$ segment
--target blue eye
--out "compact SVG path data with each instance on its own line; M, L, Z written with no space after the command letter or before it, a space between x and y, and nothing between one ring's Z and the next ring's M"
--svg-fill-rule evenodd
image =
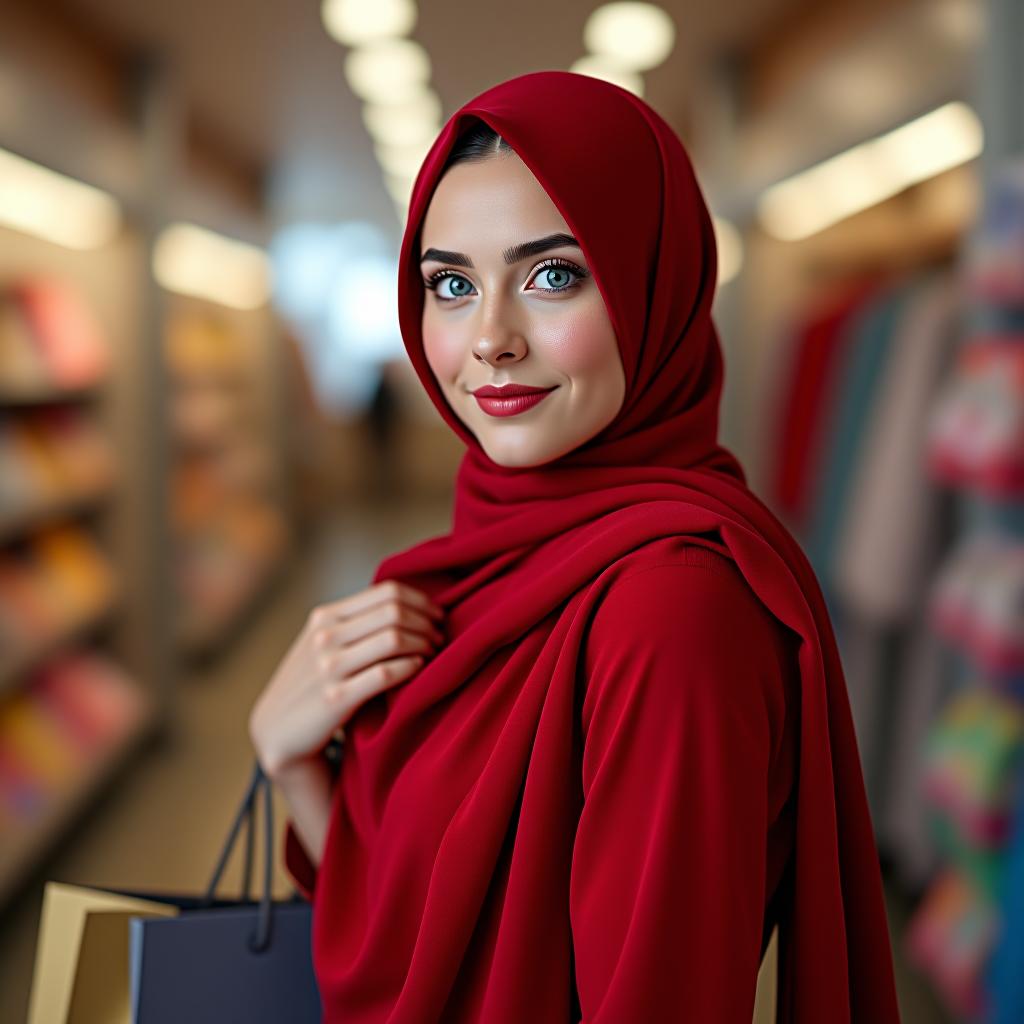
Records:
M424 281L424 286L429 289L434 290L439 301L453 301L472 292L460 289L472 289L472 285L466 277L449 270L439 270ZM446 280L451 282L450 287L454 293L446 295L441 294L440 287Z
M578 279L581 275L567 264L556 263L544 266L533 280L548 275L549 286L541 290L558 291L563 291L575 285L574 276Z
M589 276L589 272L569 261L557 257L546 260L539 264L533 281L543 277L547 278L548 286L535 289L547 293L556 293L568 291L578 286L583 279ZM473 284L464 276L450 269L441 269L424 279L424 287L435 292L436 299L441 302L451 302L472 293ZM442 294L441 287L445 281L450 281L449 294Z

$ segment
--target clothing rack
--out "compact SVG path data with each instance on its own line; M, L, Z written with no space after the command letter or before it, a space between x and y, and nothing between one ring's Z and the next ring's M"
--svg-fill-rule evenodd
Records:
M892 262L858 260L852 280L836 285L795 327L775 402L778 420L769 498L807 551L825 592L840 646L882 862L915 904L903 946L959 1020L1004 1023L1024 1019L1024 994L1016 970L1024 944L1024 798L1020 779L1024 737L1024 346L1024 229L1015 233L995 218L1019 201L1024 224L1024 177L1018 164L995 184L978 231L953 243L911 248ZM1017 267L1017 278L1003 276L1007 267ZM998 281L983 268L999 268Z

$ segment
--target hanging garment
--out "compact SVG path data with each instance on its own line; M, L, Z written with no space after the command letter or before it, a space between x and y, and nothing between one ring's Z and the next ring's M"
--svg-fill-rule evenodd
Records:
M989 986L992 1024L1016 1024L1024 1018L1024 973L1019 969L1024 956L1024 785L1019 785L1016 791L1013 834L1007 850L1006 887L1001 908L1001 922L987 979Z
M829 573L841 622L840 647L876 832L884 848L888 839L879 823L885 820L885 804L901 783L893 771L895 753L905 743L920 742L913 715L904 718L898 711L904 702L918 703L904 689L918 683L934 694L933 684L914 673L913 648L923 640L915 634L930 627L923 612L931 579L945 543L948 495L927 476L926 451L929 414L956 344L960 293L956 277L948 271L925 274L906 283L907 301L895 322L886 357L876 354L879 371L874 393L862 407L861 439L849 476L846 502L837 515ZM914 735L903 735L896 726L904 722Z
M776 425L771 429L772 449L767 460L771 469L767 492L773 505L791 526L799 531L806 528L812 509L815 467L821 462L821 449L828 442L825 430L827 411L843 384L838 375L846 347L854 336L851 329L859 312L879 287L875 279L866 278L842 286L806 314L794 327L794 334L784 358L788 365L776 387Z
M907 638L900 678L900 689L893 713L894 720L886 765L888 785L887 796L875 821L879 844L895 860L901 879L910 891L921 891L937 867L937 852L929 823L929 809L923 797L924 750L932 723L956 682L949 669L947 649L926 620L914 626Z
M717 274L713 225L688 156L665 120L632 93L590 76L548 70L520 76L483 92L452 115L428 153L414 186L399 264L399 322L414 369L444 420L468 447L458 472L452 530L383 560L374 581L398 579L425 591L446 609L447 645L411 679L372 698L349 721L322 859L312 883L314 961L329 1022L456 1022L699 1020L748 1024L766 923L779 924L779 1024L899 1020L880 873L839 655L825 605L811 567L793 538L747 486L741 464L716 440L723 367L711 306ZM449 150L480 119L502 134L541 183L578 239L614 326L625 377L625 402L609 425L566 455L532 468L495 464L445 399L423 351L419 228ZM793 850L771 895L772 817L783 812L785 728L779 722L793 711L799 724L791 812ZM707 545L732 564L732 574L674 565L680 546ZM788 645L796 659L793 679L778 667Z
M865 424L861 453L854 472L835 548L832 575L841 602L874 622L903 624L918 612L935 566L936 532L942 524L940 488L927 477L927 423L937 392L953 357L961 301L956 278L946 271L924 279L917 287L891 341L891 351L869 421Z
M893 282L863 308L849 328L852 332L837 371L838 386L826 419L825 441L820 450L819 461L812 471L814 482L805 547L807 556L817 572L829 609L837 616L837 605L831 573L833 555L850 492L850 485L861 454L865 426L873 415L880 382L884 376L892 339L913 297L913 289Z

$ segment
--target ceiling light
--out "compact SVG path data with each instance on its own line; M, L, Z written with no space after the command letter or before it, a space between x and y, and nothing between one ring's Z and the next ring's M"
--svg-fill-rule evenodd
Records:
M403 102L383 104L377 103L366 104L362 110L364 124L375 141L394 146L416 145L432 139L439 132L442 112L440 100L431 89L422 89Z
M415 4L409 0L373 0L372 4L363 0L323 0L321 7L321 18L327 33L338 42L348 46L356 46L386 37L407 35L415 25L417 12Z
M592 12L585 25L583 33L585 46L594 54L609 57L624 70L643 71L661 64L672 51L675 40L675 26L667 12L655 4L639 2L612 2L599 7Z
M643 79L641 75L632 71L612 66L606 57L590 55L577 60L570 66L570 71L609 81L629 91L642 98L644 93Z
M121 226L120 206L113 197L103 191L0 149L0 223L72 249L85 250L100 247L114 238Z
M983 149L983 129L977 115L965 103L954 101L883 135L871 139L767 189L760 198L758 214L765 229L780 239L793 240L804 238L892 196L910 186L978 157Z
M423 142L411 145L403 145L395 146L379 143L375 144L374 148L379 164L389 173L413 180L418 173L433 141L432 137Z
M743 263L743 243L738 230L730 221L714 216L713 220L718 258L718 284L722 285L732 280L738 275Z
M235 240L194 225L180 223L166 227L159 236L153 250L153 273L160 285L168 290L201 298L238 309L251 309L260 307L269 299L271 291L271 271L269 258L261 248Z
M415 180L414 176L393 173L385 169L384 174L385 185L393 201L397 204L408 204L411 194L412 186Z
M422 90L429 81L431 72L430 60L426 51L420 44L408 39L391 38L378 41L350 51L345 62L345 76L354 93L366 102L379 103L394 103L408 99Z

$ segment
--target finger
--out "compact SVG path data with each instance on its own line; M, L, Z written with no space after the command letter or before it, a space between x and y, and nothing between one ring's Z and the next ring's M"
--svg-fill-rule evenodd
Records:
M323 606L333 618L347 618L362 612L371 607L390 601L395 601L407 604L436 619L444 617L445 611L421 591L409 585L396 580L385 580L353 595Z
M415 655L379 661L364 670L340 680L327 684L324 688L324 695L332 703L344 696L345 700L353 709L358 707L377 694L410 677L423 666L424 660L423 656Z
M322 673L329 677L353 676L376 663L396 656L421 654L425 657L433 656L436 652L431 640L418 633L409 632L397 627L389 626L353 643L321 655L319 660Z
M414 633L420 633L438 646L444 642L444 635L425 614L404 604L389 602L381 605L373 606L360 614L333 624L314 630L312 640L317 649L324 650L350 644L389 627L398 627Z

